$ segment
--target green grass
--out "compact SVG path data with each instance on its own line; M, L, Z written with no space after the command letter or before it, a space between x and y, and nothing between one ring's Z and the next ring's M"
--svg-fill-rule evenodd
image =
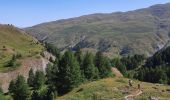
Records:
M22 56L21 60L22 59L29 57L34 56L38 54L43 50L43 46L41 45L32 37L23 32L22 31L11 26L3 25L5 26L0 26L0 72L6 71L11 69L15 69L14 68L6 67L5 66L6 63L11 60L12 56L17 53L21 54Z
M56 100L124 100L124 96L128 95L136 91L137 89L138 84L140 83L142 88L143 92L142 94L136 97L135 96L135 100L148 100L150 96L154 97L165 98L170 98L170 92L165 90L170 89L170 86L161 85L157 86L159 85L144 82L140 82L140 81L133 80L133 87L129 89L131 90L128 92L126 91L130 88L128 88L128 79L124 78L120 78L114 77L116 78L110 78L104 79L97 81L92 82L85 84L82 85L76 88L72 91L65 95L61 97L56 98ZM163 89L166 92L162 92ZM156 87L157 89L153 88Z
M99 99L103 100L107 100L115 98L116 99L117 97L117 99L122 97L126 95L119 91L117 91L117 88L113 87L115 85L119 87L120 87L124 84L119 84L119 82L117 82L113 83L114 79L110 78L110 79L101 80L93 82L86 84L83 85L78 88L74 89L73 91L66 95L57 99L62 100L101 100ZM81 90L83 91L80 91Z
M125 83L127 83L124 79L120 78L121 79L117 79L116 82Z

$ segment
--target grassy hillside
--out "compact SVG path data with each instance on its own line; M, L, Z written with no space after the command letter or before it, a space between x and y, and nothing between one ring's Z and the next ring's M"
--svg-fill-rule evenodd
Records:
M124 97L131 94L135 94L138 90L137 88L138 84L141 84L142 95L141 93L139 96L134 97L135 99L136 100L148 100L150 97L159 99L168 100L170 97L170 86L163 85L157 84L147 83L134 80L133 82L133 86L130 88L129 89L128 83L128 79L122 78L106 78L108 79L104 79L97 81L93 82L82 85L79 87L75 89L71 92L63 96L56 99L57 100L124 100Z
M0 71L10 71L8 70L13 69L13 67L7 66L6 66L8 62L12 59L12 56L17 54L22 56L21 57L21 58L16 60L19 66L20 60L21 59L33 56L35 56L41 52L43 48L38 42L37 40L27 34L23 31L14 27L15 26L7 25L0 25Z
M164 4L152 6L148 8L133 11L125 12L121 12L106 14L95 14L83 16L75 18L61 20L45 23L31 27L25 29L28 32L40 40L44 40L44 41L52 43L63 50L63 49L71 47L75 50L78 46L85 50L89 50L94 51L99 50L104 52L109 55L120 55L138 53L153 54L157 50L163 47L169 39L170 26L169 21L170 23L170 4Z

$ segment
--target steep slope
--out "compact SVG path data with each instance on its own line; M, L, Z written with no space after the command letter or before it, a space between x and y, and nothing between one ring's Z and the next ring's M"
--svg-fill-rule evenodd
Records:
M170 3L152 6L148 8L133 11L125 12L121 12L106 14L95 14L83 16L75 18L66 19L45 23L41 24L31 27L25 29L28 33L32 35L41 40L52 43L62 50L66 48L70 48L77 49L75 48L80 47L86 50L96 51L99 50L104 52L108 55L120 55L136 53L144 53L148 55L152 54L156 51L164 46L169 39L170 27Z
M135 71L135 73L136 73L134 77L142 81L150 82L155 83L170 84L170 47L165 47L158 51L152 56L147 59L145 64L140 68Z
M13 26L9 25L0 25L0 71L5 71L3 70L8 69L8 66L4 66L8 63L7 62L11 60L11 59L14 54L20 54L18 55L22 56L22 58L34 56L40 53L41 51L42 53L43 48L37 40L27 34L23 31Z
M126 97L126 100L150 100L151 98L154 100L161 99L165 100L169 100L170 96L170 91L169 93L170 86L163 85L159 84L155 84L143 82L133 80L133 86L131 87L128 86L128 79L123 78L119 78L115 77L117 78L110 78L104 79L97 81L85 84L75 89L69 93L61 97L57 98L57 100L59 99L60 100L124 100ZM141 86L141 90L138 89L138 84L142 85ZM153 99L154 98L156 99Z
M33 68L35 70L39 69L40 70L44 70L45 67L48 62L48 60L44 59L40 54L43 50L44 48L36 39L32 37L27 34L22 30L15 27L11 25L0 25L0 88L1 86L5 93L7 91L9 83L12 79L15 79L18 75L22 75L27 78L30 68ZM15 66L9 65L7 64L10 63L13 58L14 55L18 55L20 57L17 57L15 62L13 62L17 64Z

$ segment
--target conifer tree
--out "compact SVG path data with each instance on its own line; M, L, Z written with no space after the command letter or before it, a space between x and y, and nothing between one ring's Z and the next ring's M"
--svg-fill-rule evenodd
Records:
M38 92L35 90L34 90L31 96L31 100L39 100L40 99L39 96Z
M45 46L48 52L52 53L56 58L57 59L59 60L60 58L60 54L59 49L52 44L46 43L45 42Z
M102 51L101 53L100 51L96 53L95 60L95 64L99 71L99 74L100 78L104 78L110 76L111 74L111 65L108 59L109 58L104 57L102 53Z
M8 91L10 92L8 93L13 93L15 89L15 84L14 80L11 80L9 86Z
M29 72L29 76L27 80L28 85L32 87L34 86L34 79L35 77L32 67Z
M82 81L81 73L79 64L78 63L75 57L74 58L74 54L70 51L66 51L59 63L59 87L58 86L59 90L59 93L62 94L67 92L73 89L73 88L78 86Z
M83 56L82 52L80 48L79 47L75 53L75 56L79 64L81 72L81 74L84 80L84 75L83 68L82 63L83 65Z
M83 68L84 74L86 79L90 80L94 80L99 78L99 73L97 67L95 67L94 63L94 59L92 58L94 58L92 54L90 53L86 53L83 63Z
M12 89L11 93L12 91L12 96L14 100L27 100L29 98L30 94L29 86L28 85L25 80L23 76L18 76L15 82L14 87L16 88Z
M59 82L58 77L59 72L58 69L58 63L56 62L52 65L53 64L48 64L46 70L47 83L49 87L50 91L52 91L55 95L56 93Z
M77 60L80 65L81 68L81 66L83 61L83 57L82 52L80 48L79 47L75 53L75 56Z
M45 84L45 76L43 72L41 71L36 71L35 75L34 84L34 88L38 90L39 89Z

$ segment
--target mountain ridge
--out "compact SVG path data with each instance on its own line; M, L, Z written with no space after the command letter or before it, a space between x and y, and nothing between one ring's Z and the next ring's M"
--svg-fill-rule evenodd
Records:
M145 8L132 11L124 12L119 12L107 14L100 13L81 16L79 17L54 21L40 24L32 27L26 28L25 29L27 32L35 37L39 40L42 40L53 44L62 50L66 48L72 48L73 50L79 47L86 51L89 49L95 52L98 51L102 51L109 55L123 55L137 53L143 54L150 55L160 49L166 44L169 39L169 35L170 31L169 29L170 25L168 22L170 22L170 10L169 12L170 7L170 3L165 4L160 4L149 7L150 8ZM146 52L143 51L146 49Z

